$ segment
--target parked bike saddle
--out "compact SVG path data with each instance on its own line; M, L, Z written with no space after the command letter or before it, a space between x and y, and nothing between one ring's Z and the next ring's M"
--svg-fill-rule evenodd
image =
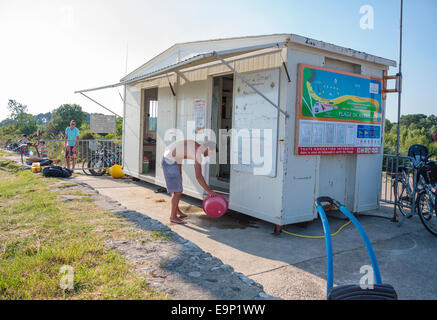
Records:
M413 158L417 161L423 160L424 159L428 156L429 152L427 147L423 145L416 144L411 146L410 147L408 151L408 156Z

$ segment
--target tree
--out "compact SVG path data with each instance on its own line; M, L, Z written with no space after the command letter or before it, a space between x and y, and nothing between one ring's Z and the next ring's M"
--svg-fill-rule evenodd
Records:
M40 125L46 125L51 119L51 113L49 112L45 113L41 113L35 116L34 116Z
M57 138L63 135L67 126L69 126L70 120L75 120L76 124L78 128L84 123L86 119L87 113L83 112L81 106L76 104L64 104L52 111L51 116L51 120L47 123L44 136L51 138Z
M35 118L31 114L27 113L28 107L12 99L9 99L7 109L9 110L10 114L9 118L3 121L1 125L9 128L2 131L4 133L8 132L10 135L14 132L29 135L35 133L37 129L37 122Z
M8 107L7 107L10 113L10 117L12 120L16 120L19 115L27 112L28 109L27 106L20 103L15 100L11 99L9 99L8 103Z
M420 125L422 120L426 120L427 118L427 116L423 114L410 114L408 115L402 115L400 121L401 127L404 126L408 128L412 123L417 124L415 125Z
M65 129L69 124L71 120L75 120L77 127L80 127L86 118L86 113L82 111L82 106L75 104L64 104L52 111L52 119L62 127Z
M12 119L8 118L3 120L0 122L0 127L4 127L11 126L15 123L14 122Z
M388 132L391 130L391 129L393 125L390 121L389 119L385 119L385 130L383 131Z
M437 126L437 116L433 115L429 115L427 120L431 123L432 126Z
M436 155L437 155L437 142L434 142L430 144L429 147L429 153Z
M116 135L117 137L121 137L122 136L123 126L123 118L119 117L117 117L116 120Z
M15 126L17 130L18 131L22 134L30 135L36 132L37 130L37 121L34 117L33 115L26 113L20 113L15 120Z
M431 141L434 142L436 142L437 140L437 126L435 125L433 125L430 130Z
M43 130L43 137L46 139L62 139L63 137L63 132L56 124L53 120L50 120L47 124Z
M407 154L409 147L414 144L420 144L426 146L430 150L436 150L437 146L437 117L434 115L427 116L422 114L411 114L409 115L405 115L401 117L400 138L399 144L400 146L400 154ZM385 123L384 148L384 153L392 154L396 154L397 132L398 123L390 123L387 119Z

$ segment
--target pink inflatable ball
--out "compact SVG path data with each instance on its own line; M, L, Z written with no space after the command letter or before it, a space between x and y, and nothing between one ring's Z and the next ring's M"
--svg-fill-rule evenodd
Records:
M208 196L203 200L203 204L202 206L205 213L209 216L213 218L218 218L222 216L227 212L228 208L228 203L226 199L226 198L221 195L217 195L214 197Z

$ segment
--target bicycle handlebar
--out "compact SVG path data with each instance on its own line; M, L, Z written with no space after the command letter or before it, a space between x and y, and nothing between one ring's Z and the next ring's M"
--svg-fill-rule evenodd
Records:
M426 164L429 160L430 157L435 155L436 154L431 154L427 156L419 159L415 158L416 157L407 156L410 161L410 166L411 164L412 168L417 169L421 167Z
M425 159L428 161L430 157L431 158L432 156L436 156L436 154L432 154L428 155Z

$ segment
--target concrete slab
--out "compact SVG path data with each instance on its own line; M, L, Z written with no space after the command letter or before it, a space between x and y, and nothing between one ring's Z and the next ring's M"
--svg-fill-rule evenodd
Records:
M265 292L273 296L285 299L324 299L326 294L326 253L323 239L308 239L291 236L283 233L276 237L272 235L273 225L237 212L230 212L220 219L213 219L205 215L201 208L201 201L186 196L182 196L181 209L189 214L188 225L178 225L169 223L170 197L166 194L153 192L159 187L140 181L133 181L128 179L116 180L108 177L79 176L74 178L77 182L88 184L104 195L109 196L128 208L140 212L160 221L182 236L233 267L235 271L240 272L263 285ZM418 216L408 220L400 227L387 219L360 215L359 219L373 244L384 281L393 285L402 299L437 299L437 278L432 274L437 261L437 238L428 233L421 224ZM362 241L356 229L350 224L333 238L334 254L334 279L336 284L358 283L364 274L359 272L361 267L370 263ZM309 235L323 235L321 223L317 220L306 228L287 226L286 230L295 233ZM390 218L392 213L390 207L366 213ZM331 230L334 232L347 221L338 218L330 218Z

